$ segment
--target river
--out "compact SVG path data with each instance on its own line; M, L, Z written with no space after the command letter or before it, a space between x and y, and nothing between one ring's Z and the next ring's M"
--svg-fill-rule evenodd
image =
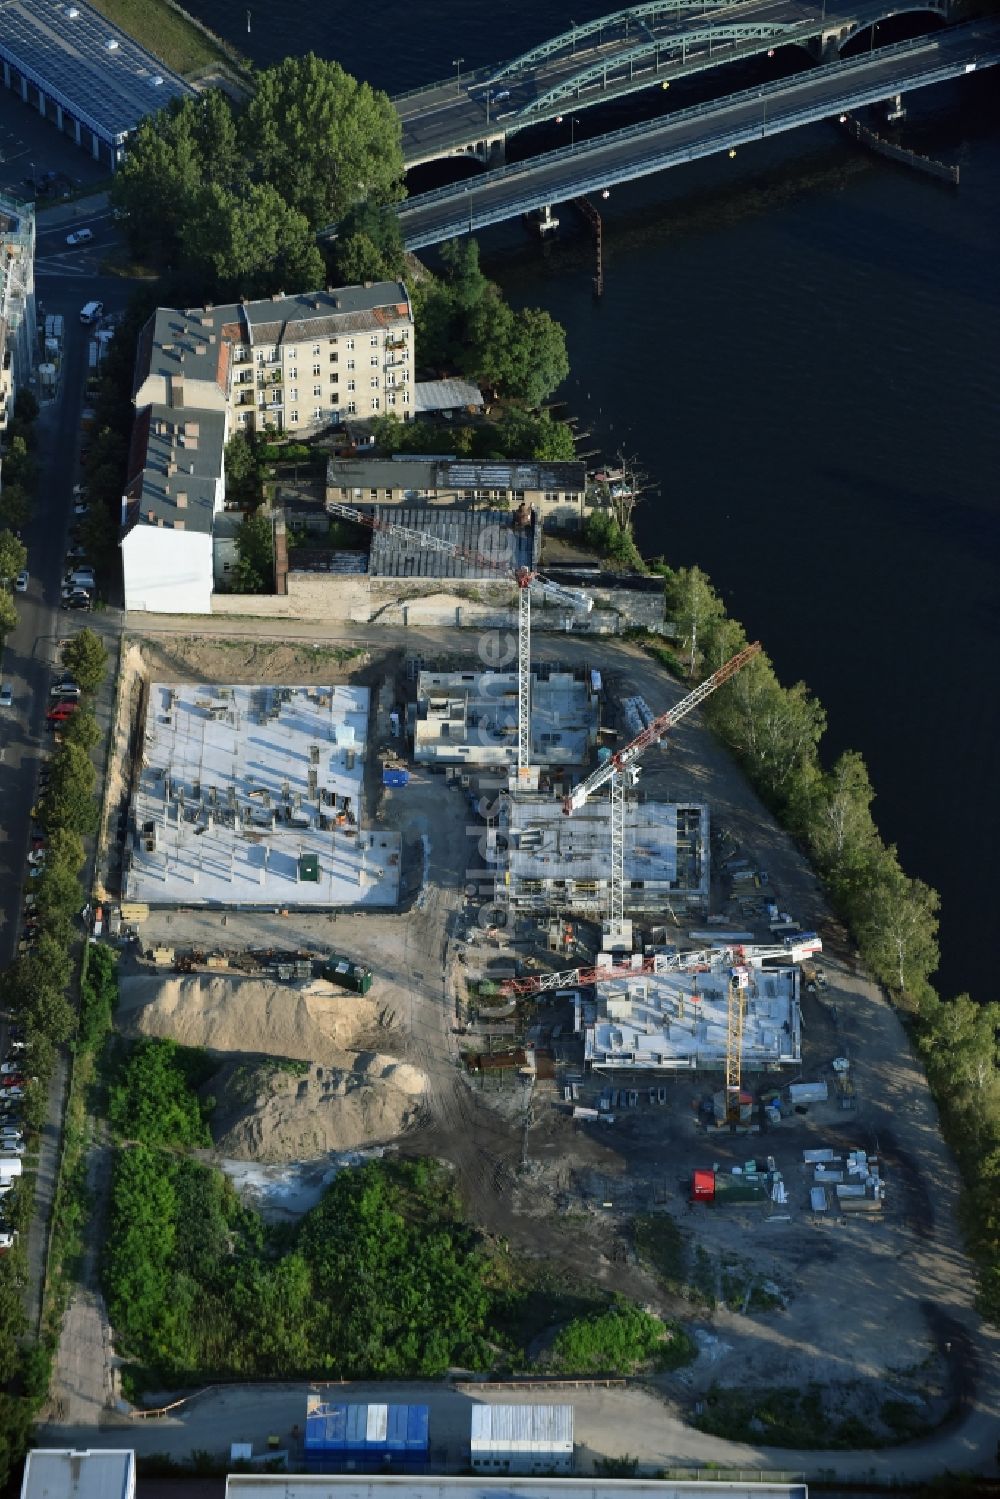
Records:
M483 263L515 303L543 305L566 326L573 372L564 393L593 447L637 453L659 491L636 514L639 543L676 564L700 563L753 636L761 636L783 680L804 679L829 711L825 750L861 749L872 773L877 821L907 869L941 892L942 992L994 997L985 967L994 916L989 874L1000 824L998 642L1000 631L1000 515L997 390L1000 306L995 257L1000 240L1000 148L995 75L985 73L910 98L909 139L962 165L958 193L859 152L826 124L619 189L600 205L605 217L605 296L591 299L589 243L567 207L557 240L541 248L516 224L482 235ZM240 0L188 0L189 8L261 65L291 50L315 50L392 93L447 75L460 54L465 70L509 56L608 7L575 0L570 8L511 0L499 11L484 0L438 0L418 7L392 0L364 13L318 0L287 0L266 8Z

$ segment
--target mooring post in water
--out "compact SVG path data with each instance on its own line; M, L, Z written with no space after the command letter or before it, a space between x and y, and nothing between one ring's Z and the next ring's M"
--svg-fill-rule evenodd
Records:
M595 247L595 272L592 283L594 296L600 298L603 294L604 285L603 276L603 225L600 213L587 197L581 197L573 200L573 204L589 224L593 234Z

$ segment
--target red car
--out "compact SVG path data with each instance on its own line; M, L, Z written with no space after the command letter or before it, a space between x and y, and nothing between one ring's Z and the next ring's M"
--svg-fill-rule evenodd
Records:
M47 719L52 722L64 722L78 710L79 704L75 702L61 702L47 712Z

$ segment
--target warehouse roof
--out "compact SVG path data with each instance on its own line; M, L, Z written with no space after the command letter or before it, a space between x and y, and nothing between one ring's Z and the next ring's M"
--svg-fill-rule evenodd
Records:
M433 1477L382 1475L298 1475L282 1474L230 1474L227 1478L226 1499L394 1499L398 1495L402 1499L809 1499L805 1483L783 1484L774 1482L734 1481L606 1480L592 1476L548 1479L511 1477L495 1478Z
M386 508L378 507L375 518L418 531L443 543L452 544L471 554L468 558L414 543L391 532L374 531L368 572L371 577L502 580L510 570L533 566L535 558L535 528L532 524L514 529L511 515L503 511L484 510L478 511Z
M134 1452L130 1450L90 1450L39 1449L28 1452L21 1489L21 1499L128 1499L134 1491Z
M568 1404L555 1405L535 1404L517 1405L503 1404L473 1404L471 1412L471 1448L474 1453L484 1449L530 1451L573 1451L573 1406Z
M172 99L194 95L191 86L84 0L0 0L0 55L87 126L106 139L121 137L135 128L143 118L167 105Z

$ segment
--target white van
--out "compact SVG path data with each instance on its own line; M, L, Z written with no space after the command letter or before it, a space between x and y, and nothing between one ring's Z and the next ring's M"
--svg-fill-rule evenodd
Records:
M95 586L95 577L92 568L82 568L71 571L66 577L66 585L76 589L92 590Z
M80 313L80 323L86 325L92 325L100 321L104 310L102 301L93 300L85 304Z

